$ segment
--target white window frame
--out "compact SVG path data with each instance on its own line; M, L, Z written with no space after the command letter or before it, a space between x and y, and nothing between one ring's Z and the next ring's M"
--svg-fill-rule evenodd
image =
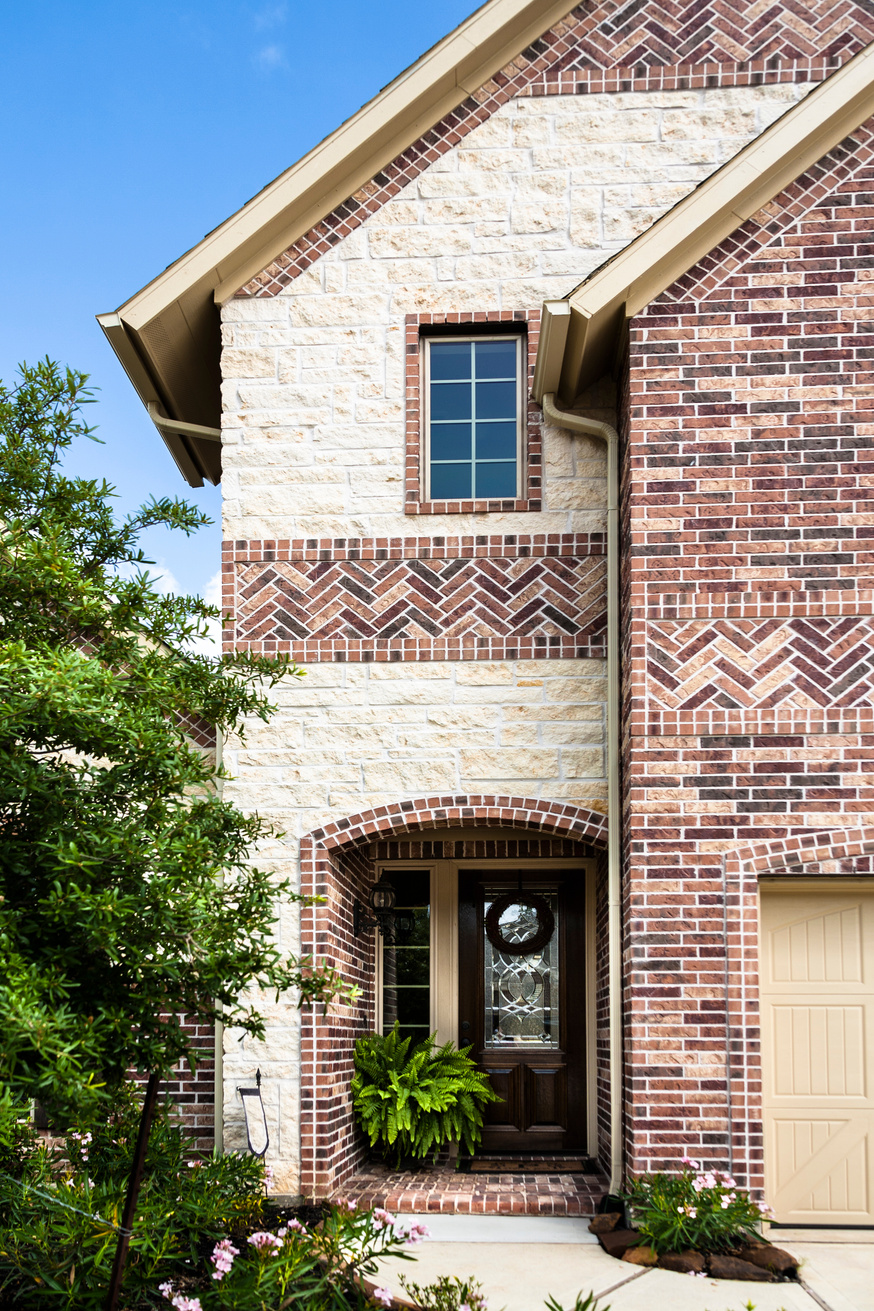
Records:
M499 501L524 499L526 483L526 422L527 336L520 332L507 333L431 334L422 337L423 346L422 391L422 417L420 485L424 488L424 500L432 501L431 488L430 350L433 343L444 343L448 340L458 343L514 340L516 347L516 487L514 496L490 497L477 495L475 489L469 497L439 497L439 501ZM475 477L475 448L471 462Z

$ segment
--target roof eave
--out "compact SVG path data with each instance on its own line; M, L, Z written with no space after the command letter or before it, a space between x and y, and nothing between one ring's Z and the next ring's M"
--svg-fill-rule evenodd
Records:
M368 181L573 8L569 0L490 0L316 147L111 314L97 317L143 402L158 400L169 417L211 426L219 424L218 316L215 308ZM221 476L212 451L199 449L197 442L165 437L186 479Z

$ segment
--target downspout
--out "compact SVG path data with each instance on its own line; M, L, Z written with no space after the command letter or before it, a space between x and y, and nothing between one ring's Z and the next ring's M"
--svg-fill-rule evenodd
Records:
M552 392L542 396L542 412L551 422L569 431L595 437L607 443L607 667L608 671L607 742L608 816L608 989L611 1162L609 1192L614 1195L619 1192L623 1180L622 1017L622 930L621 905L620 728L619 681L620 667L619 602L619 436L617 430L608 424L557 409Z

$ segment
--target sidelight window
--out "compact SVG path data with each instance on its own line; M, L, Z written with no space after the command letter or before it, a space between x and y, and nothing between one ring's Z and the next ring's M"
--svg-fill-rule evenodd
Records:
M410 869L406 870L383 871L382 877L392 884L396 892L395 911L407 911L411 919L411 928L400 931L396 945L382 944L381 972L382 988L382 1018L381 1031L386 1034L398 1020L402 1037L411 1037L415 1045L431 1033L431 919L430 870Z

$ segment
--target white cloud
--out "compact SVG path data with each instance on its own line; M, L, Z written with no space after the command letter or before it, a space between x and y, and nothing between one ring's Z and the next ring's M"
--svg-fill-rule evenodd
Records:
M271 44L261 48L254 56L254 63L259 67L265 70L270 70L287 67L284 49L281 45Z
M193 641L190 645L192 650L197 654L218 657L221 653L222 629L221 619L213 619L208 621L209 629L207 636ZM204 598L208 604L217 606L221 604L221 573L219 569L208 581L203 591Z

